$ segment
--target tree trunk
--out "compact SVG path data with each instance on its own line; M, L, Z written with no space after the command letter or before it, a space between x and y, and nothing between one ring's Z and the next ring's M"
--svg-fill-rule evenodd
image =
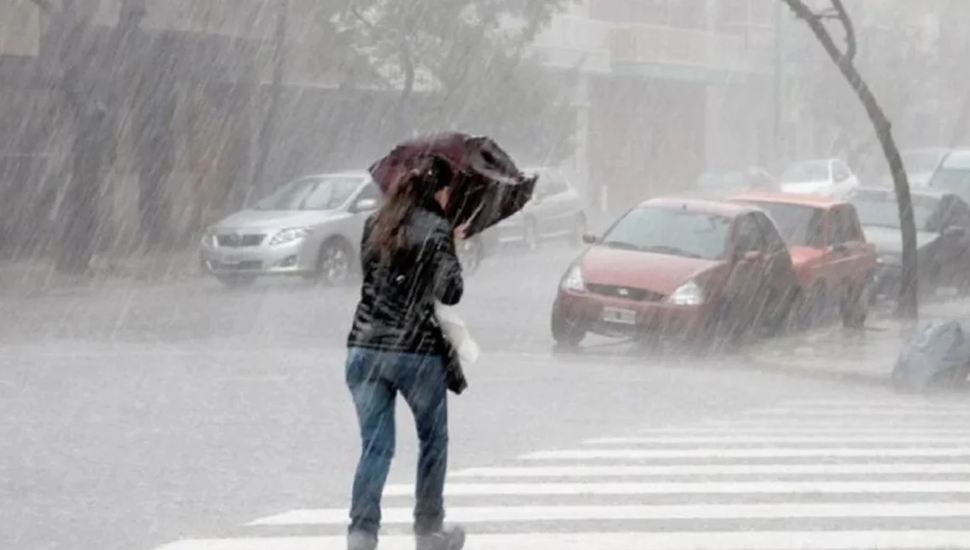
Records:
M72 123L71 174L67 179L56 249L55 266L58 271L73 275L85 274L97 248L98 230L102 220L100 206L106 165L111 163L114 132L112 119L107 111L107 106L111 104L106 89L107 56L106 48L98 42L84 8L68 1L61 9L51 13L52 25L45 34L45 40L55 40L55 82L64 109Z
M404 83L396 104L395 118L399 137L403 139L409 137L411 129L410 118L410 104L416 77L416 71L409 45L405 37L401 43L401 63L404 74Z
M105 156L110 145L111 122L105 110L95 106L81 113L76 119L72 149L72 171L64 201L65 208L55 265L58 271L72 275L80 275L86 272L97 249L101 215L100 203L103 192L103 183Z
M287 23L289 8L289 0L278 0L278 10L274 38L274 62L272 82L272 92L264 121L259 136L259 153L254 167L252 183L250 191L262 189L265 173L265 167L272 149L277 120L282 100L283 84L285 74ZM260 83L257 81L257 96L262 96L259 93ZM247 202L250 193L246 192Z
M833 0L833 4L846 25L847 45L845 54L839 50L825 26L821 17L814 13L800 0L783 0L798 17L806 21L813 33L842 74L861 102L872 124L892 174L901 224L902 244L902 278L897 311L897 316L914 319L918 317L918 283L916 233L909 183L898 148L893 138L890 123L874 95L852 62L856 49L854 33L840 2Z

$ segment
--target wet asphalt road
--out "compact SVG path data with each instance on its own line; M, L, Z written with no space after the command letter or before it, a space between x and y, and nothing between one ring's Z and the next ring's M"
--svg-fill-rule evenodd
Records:
M54 298L5 299L0 306L0 517L0 549L146 550L188 536L218 536L253 518L295 508L345 505L357 449L356 428L342 373L344 340L356 300L357 288L317 289L295 281L263 283L246 290L227 290L209 280L72 293ZM469 393L451 400L452 468L487 466L525 451L568 446L585 437L625 434L643 427L712 418L797 397L857 395L861 390L745 370L737 357L695 360L612 353L610 346L571 356L552 355L547 317L558 279L575 251L554 245L536 254L509 253L490 259L468 283L461 311L485 354L469 371ZM410 417L402 406L398 418L400 430L392 480L409 481L415 466L415 443Z

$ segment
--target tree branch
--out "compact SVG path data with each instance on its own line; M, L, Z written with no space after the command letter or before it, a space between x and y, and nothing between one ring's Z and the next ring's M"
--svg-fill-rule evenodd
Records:
M846 45L845 56L850 62L854 61L857 50L857 41L854 26L842 0L831 0L834 9L838 18L845 30L845 39Z
M837 52L841 62L853 63L857 50L857 41L854 26L845 7L843 0L830 0L833 7L816 12L807 6L803 0L782 0L790 8L797 18L805 20L827 51L831 54L830 46ZM838 49L824 25L823 20L839 20L845 31L845 52ZM819 33L824 32L825 40Z
M50 14L55 12L56 10L49 0L31 0L42 12Z

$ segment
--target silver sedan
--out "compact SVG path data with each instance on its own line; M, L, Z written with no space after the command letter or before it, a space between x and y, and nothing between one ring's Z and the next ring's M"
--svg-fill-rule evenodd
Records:
M200 254L203 270L230 286L248 284L261 276L300 276L331 285L344 282L353 270L365 219L380 205L381 192L366 172L347 172L306 176L289 183L253 206L233 214L209 227L201 241Z
M361 171L306 176L293 181L253 206L233 214L208 228L200 244L200 256L203 272L210 274L228 286L248 285L260 276L299 276L327 285L339 285L357 270L357 256L365 221L382 203L382 194L367 172ZM459 258L468 274L474 273L484 257L493 251L491 232L485 235L473 237L459 247Z

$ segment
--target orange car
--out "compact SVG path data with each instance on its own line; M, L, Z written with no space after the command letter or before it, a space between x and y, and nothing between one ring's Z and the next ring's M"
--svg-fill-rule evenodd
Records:
M864 324L868 300L864 297L877 264L876 246L867 242L855 208L851 203L827 196L780 193L748 193L732 197L729 201L758 207L770 216L788 245L802 291L798 305L797 317L801 325L806 326L825 315L832 306L838 305L844 325L856 327Z

